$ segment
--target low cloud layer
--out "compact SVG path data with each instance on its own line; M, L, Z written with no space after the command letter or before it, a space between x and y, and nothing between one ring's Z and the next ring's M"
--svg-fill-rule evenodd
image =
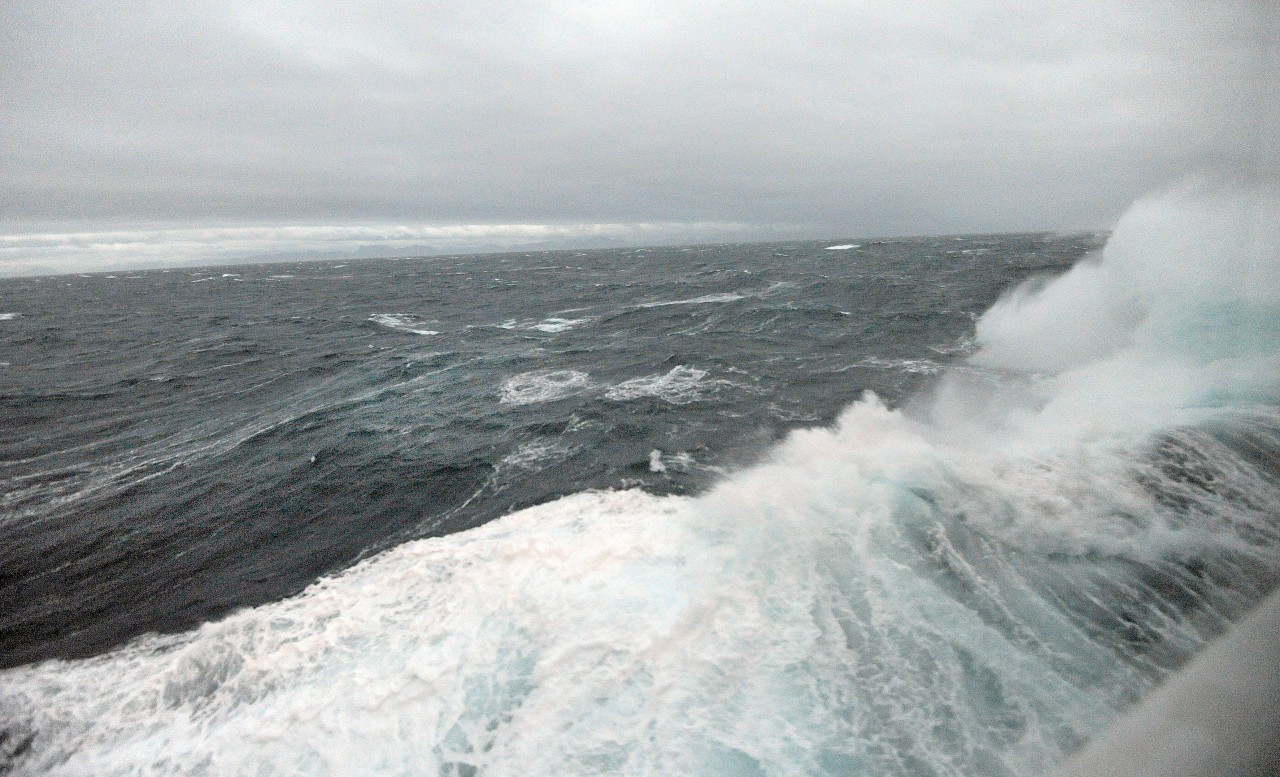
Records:
M1032 4L1003 0L893 4L856 0L762 3L647 1L306 2L270 0L167 3L121 0L112 3L4 4L0 23L0 230L12 235L137 230L140 223L174 229L301 224L543 225L732 224L799 235L872 235L1107 226L1135 196L1191 172L1271 176L1276 164L1280 9L1264 0L1057 0ZM5 247L0 262L31 261Z

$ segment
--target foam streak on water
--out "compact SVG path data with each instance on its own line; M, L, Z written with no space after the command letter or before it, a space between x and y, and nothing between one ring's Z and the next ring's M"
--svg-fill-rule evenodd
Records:
M149 638L93 659L18 667L0 677L9 762L16 774L869 775L1025 775L1046 772L1269 589L1280 570L1277 387L1277 236L1256 218L1271 196L1192 193L1141 203L1121 222L1103 257L1045 285L1009 296L978 323L978 350L966 369L946 374L933 391L896 410L869 394L848 408L832 427L795 432L762 461L695 498L623 490L583 493L517 512L469 532L403 544L283 601L249 609L185 635ZM584 373L528 372L503 388L504 401L543 402L589 385ZM680 366L615 387L666 398L706 377ZM1072 325L1073 310L1097 304Z

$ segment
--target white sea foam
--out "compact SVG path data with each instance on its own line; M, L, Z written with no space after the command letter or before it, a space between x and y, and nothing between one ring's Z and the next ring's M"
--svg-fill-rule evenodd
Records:
M944 366L934 361L921 359L888 359L877 357L868 357L859 361L860 365L918 374L932 375L939 373Z
M538 331L553 333L563 332L574 328L591 320L590 318L568 319L554 317L550 317L539 323L532 326L531 328Z
M724 470L719 467L701 464L688 451L680 451L670 454L666 454L657 448L650 452L649 459L649 468L652 473L664 474L672 470L679 472L689 472L695 470L701 470L724 474Z
M828 246L823 250L847 250L854 249L860 247L860 244L840 244L838 245Z
M1098 261L1081 263L1052 283L1026 286L1005 297L978 321L975 365L1050 375L1027 401L1037 409L1019 420L1027 436L1079 434L1087 427L1099 434L1154 430L1177 422L1194 422L1206 412L1228 406L1276 400L1280 379L1280 218L1280 194L1265 189L1229 194L1201 186L1138 202L1119 222Z
M976 348L977 344L974 338L966 336L949 344L930 346L930 350L941 355L948 356L958 354L971 354Z
M636 308L651 308L684 305L691 305L715 303L724 303L736 301L746 298L748 294L737 292L726 292L704 295L696 298L668 301L651 302L638 304Z
M562 441L553 439L537 439L521 444L511 453L503 457L498 467L499 470L515 468L529 472L541 471L547 464L564 459L575 450L573 446Z
M388 328L424 336L438 335L439 331L427 329L421 325L425 322L416 315L401 313L378 313L369 315L368 320Z
M850 406L832 428L797 431L755 467L729 477L702 498L655 497L636 491L579 494L509 515L471 531L402 545L282 601L244 611L185 635L146 639L97 659L22 667L0 674L0 712L12 741L28 743L12 767L16 775L220 774L969 775L1042 773L1161 674L1146 651L1199 645L1196 622L1213 620L1211 580L1249 587L1263 570L1280 568L1276 485L1220 443L1184 424L1249 408L1257 429L1275 429L1276 286L1236 289L1241 278L1274 279L1276 242L1247 261L1217 260L1236 280L1225 282L1176 269L1189 255L1159 252L1170 241L1153 224L1177 227L1202 259L1232 248L1232 230L1255 225L1248 210L1214 228L1195 218L1224 204L1185 195L1135 207L1096 266L1116 287L1076 275L1010 297L979 325L979 370L959 374L909 411L891 410L870 395ZM1085 288L1120 300L1137 288L1142 316L1111 315L1122 337L1083 321L1077 334L1049 328L1018 346L1019 316L1031 325L1055 309L1076 320L1062 296ZM503 390L522 403L586 388L585 373L562 371L516 375ZM1210 489L1143 457L1155 432L1214 467ZM1159 591L1160 580L1185 581L1201 609L1187 619ZM707 374L682 366L670 382L697 385ZM1155 281L1167 273L1195 278L1190 288ZM1166 571L1169 577L1143 583L1133 570ZM672 458L653 450L650 469L672 466ZM1113 634L1126 624L1144 638Z
M571 319L553 316L538 320L529 319L521 321L513 319L498 325L500 328L514 330L539 331L549 333L557 333L570 330L592 321L594 317L586 317Z
M572 370L540 370L518 374L505 381L501 389L501 403L511 405L524 405L549 401L562 398L581 392L591 385L588 373Z
M7 711L41 737L24 773L114 775L148 764L161 773L202 768L214 773L452 774L464 766L495 774L889 774L901 772L900 758L965 763L961 741L983 737L991 714L1014 716L1021 732L984 757L1017 774L1038 770L1062 753L1054 732L1095 725L1110 714L1106 683L1133 686L1135 672L1103 663L1105 653L1084 643L1057 657L1032 653L910 568L910 541L899 526L904 492L891 484L934 460L931 448L900 415L868 401L848 412L838 427L795 436L763 466L727 482L704 499L656 498L637 492L583 494L512 515L468 533L404 545L287 601L246 611L184 637L144 641L103 660L20 669L6 675ZM996 684L997 702L968 689L974 683ZM1051 617L1038 609L1021 618Z
M12 320L18 317L21 314L14 312L0 312L0 321Z
M615 401L628 401L646 397L654 397L672 404L686 404L700 400L708 392L714 390L720 385L720 381L706 381L709 373L704 370L684 365L678 365L665 374L651 375L628 380L611 387L604 396Z

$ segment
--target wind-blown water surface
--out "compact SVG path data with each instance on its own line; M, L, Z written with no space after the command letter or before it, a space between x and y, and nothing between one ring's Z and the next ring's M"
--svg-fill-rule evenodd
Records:
M835 243L541 254L11 281L2 286L5 402L2 643L11 668L0 675L1 765L14 774L351 774L1022 775L1046 772L1272 588L1280 568L1280 251L1273 195L1190 192L1138 203L1098 254L1095 236L1016 235Z

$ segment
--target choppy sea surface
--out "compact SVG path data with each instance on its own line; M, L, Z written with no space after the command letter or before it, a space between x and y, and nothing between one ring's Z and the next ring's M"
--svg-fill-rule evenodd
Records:
M0 282L0 729L0 774L345 774L1020 775L1045 773L1270 590L1280 574L1280 290L1276 236L1256 229L1252 202L1163 200L1137 205L1111 234L1024 234L558 252L266 265L15 279Z

